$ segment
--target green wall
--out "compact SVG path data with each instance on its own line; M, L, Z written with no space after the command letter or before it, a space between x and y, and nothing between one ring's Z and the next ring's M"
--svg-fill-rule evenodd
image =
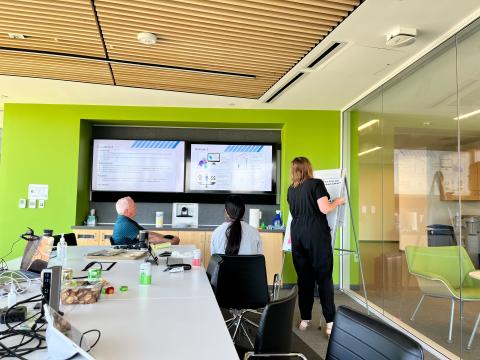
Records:
M340 113L335 111L218 109L66 105L5 104L2 155L0 168L0 257L8 252L11 245L28 225L40 233L45 228L52 228L57 233L69 231L71 225L80 223L87 214L89 174L84 169L89 168L91 123L127 125L153 125L194 127L263 128L282 129L281 190L281 206L283 215L286 209L286 191L289 181L289 161L296 156L308 156L315 169L337 168L340 163ZM29 183L49 184L49 197L44 209L18 209L19 198L26 198ZM295 281L288 257L285 282ZM24 243L15 245L14 252L9 257L21 255Z

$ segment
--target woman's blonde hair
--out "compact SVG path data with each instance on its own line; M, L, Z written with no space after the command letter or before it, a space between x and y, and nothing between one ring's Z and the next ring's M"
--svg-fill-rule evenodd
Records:
M304 157L297 157L292 160L291 165L291 178L293 187L297 187L301 184L308 179L313 178L313 171L312 166L308 158Z

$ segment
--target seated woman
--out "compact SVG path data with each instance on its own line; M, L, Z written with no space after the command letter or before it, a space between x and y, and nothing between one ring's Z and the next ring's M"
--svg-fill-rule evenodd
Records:
M245 212L245 205L241 197L236 195L231 195L226 199L225 206L225 213L226 221L213 231L211 241L211 254L242 255L247 255L262 254L262 245L259 232L253 227L242 220Z

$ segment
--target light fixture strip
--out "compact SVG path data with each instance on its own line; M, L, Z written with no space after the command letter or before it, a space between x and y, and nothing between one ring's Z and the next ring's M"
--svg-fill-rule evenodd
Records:
M126 60L110 59L99 57L83 55L61 53L41 50L12 48L8 47L0 46L0 51L7 52L39 55L55 57L88 61L112 64L117 64L128 65L151 68L183 72L197 73L242 78L255 79L257 76L253 74L248 74L224 71L220 70L214 70L194 68L178 66L148 63Z
M453 120L461 120L466 119L470 117L474 116L478 114L480 114L480 109L477 109L477 110L461 115L457 117L454 117Z
M382 147L377 147L379 146L372 148L359 153L358 152L358 156L360 156L376 151L380 149L382 149Z
M374 119L372 120L371 120L363 124L358 127L358 131L361 131L377 123L379 123L379 119Z

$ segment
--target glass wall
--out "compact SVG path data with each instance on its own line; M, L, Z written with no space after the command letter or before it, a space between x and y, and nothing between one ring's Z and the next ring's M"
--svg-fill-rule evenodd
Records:
M358 238L368 300L374 308L449 358L478 359L480 351L480 334L471 335L480 311L480 282L472 272L479 268L480 235L480 19L431 52L344 113L346 154L351 186L352 206ZM358 260L352 258L343 274L351 292L364 298ZM349 232L350 246L354 247L353 232Z

